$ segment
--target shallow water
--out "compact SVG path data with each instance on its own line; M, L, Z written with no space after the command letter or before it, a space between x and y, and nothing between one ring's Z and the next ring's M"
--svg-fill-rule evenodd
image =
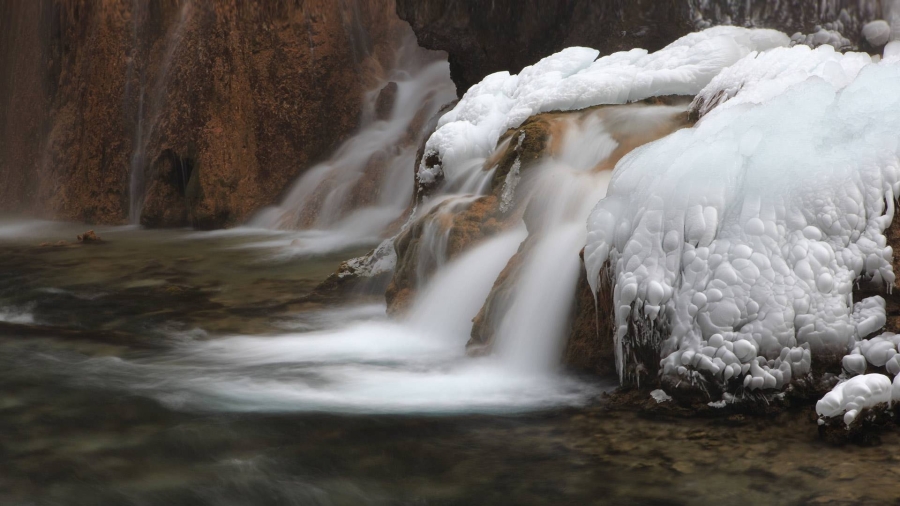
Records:
M335 307L302 298L344 259L360 251L347 250L321 256L291 254L295 234L248 230L214 233L108 228L96 229L107 241L100 245L38 245L73 239L85 226L6 220L0 228L0 504L216 504L710 504L892 503L897 501L897 435L887 433L880 448L831 447L817 441L814 424L803 412L756 420L647 420L627 411L610 411L598 396L609 383L560 375L530 375L487 359L465 359L462 344L450 337L415 331L422 322L401 325L386 320L378 298L360 298Z

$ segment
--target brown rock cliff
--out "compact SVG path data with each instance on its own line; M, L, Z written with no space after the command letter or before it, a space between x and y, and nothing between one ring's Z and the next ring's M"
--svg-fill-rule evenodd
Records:
M409 28L396 17L393 0L296 0L292 1L126 0L11 0L0 5L0 175L0 212L23 212L49 217L103 223L124 223L132 210L144 207L143 224L154 226L222 227L239 223L260 207L271 204L302 170L325 156L357 127L364 92L376 85L384 67L393 63L393 50Z

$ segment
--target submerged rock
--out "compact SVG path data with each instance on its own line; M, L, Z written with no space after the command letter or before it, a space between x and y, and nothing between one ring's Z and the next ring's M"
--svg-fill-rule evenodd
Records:
M103 242L102 238L92 230L86 232L77 236L77 240L81 243L88 244L94 244L98 243Z

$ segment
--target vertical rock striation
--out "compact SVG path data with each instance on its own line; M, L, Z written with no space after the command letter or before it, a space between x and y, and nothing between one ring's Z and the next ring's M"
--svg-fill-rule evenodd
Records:
M144 225L215 228L239 223L257 209L272 202L304 168L324 157L358 126L363 93L376 85L385 67L393 64L394 50L408 27L396 17L393 0L210 1L206 0L58 0L39 2L12 0L0 6L0 179L0 212L27 212L49 217L107 223L141 220Z

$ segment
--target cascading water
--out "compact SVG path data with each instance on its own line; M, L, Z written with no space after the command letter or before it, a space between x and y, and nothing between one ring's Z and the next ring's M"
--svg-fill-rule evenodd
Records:
M280 204L262 211L247 224L252 227L309 231L294 241L294 248L320 253L325 242L333 250L359 245L370 245L378 242L392 223L398 219L411 202L414 182L410 173L415 161L417 148L425 134L425 124L444 105L455 99L455 90L449 75L448 63L419 48L411 32L398 51L396 67L385 77L383 84L367 94L360 131L337 149L330 159L311 168L296 182ZM389 111L379 111L381 104L389 103L393 102Z
M544 161L525 172L514 190L517 205L526 207L523 222L480 243L453 260L439 266L424 284L406 317L398 321L372 320L370 311L348 309L337 329L263 337L240 336L184 343L162 359L130 362L103 360L101 368L111 383L152 396L177 408L238 411L467 412L517 411L583 403L598 392L598 384L586 384L557 371L580 269L578 253L585 239L585 220L594 204L604 196L612 165L624 152L680 127L687 106L649 106L634 104L575 113L561 123L562 139ZM477 358L467 357L465 348L472 326L472 320L489 296L495 280L513 256L523 250L524 267L515 283L513 298L498 326L495 353ZM434 200L465 206L473 197L459 196ZM426 241L436 258L443 254L443 240ZM357 313L366 314L364 321L353 321Z
M524 167L518 159L503 182L499 204L509 218L463 252L447 252L454 218L474 206L490 189L504 153L521 148L525 134L503 137L492 152L457 153L411 212L421 227L415 267L417 295L405 317L394 322L372 317L371 309L348 308L329 330L262 337L237 336L182 343L163 356L130 361L100 359L102 375L119 387L149 395L177 407L226 410L388 412L504 411L583 403L597 392L597 385L574 380L558 370L580 271L579 250L585 243L586 219L592 207L604 196L612 167L632 149L672 132L686 122L687 102L675 106L638 104L602 107L556 115L543 158ZM360 131L343 144L330 159L310 169L298 180L280 205L262 211L249 223L252 227L297 230L288 234L291 249L314 255L381 242L412 204L416 150L422 143L426 122L455 97L447 64L422 51L411 35L398 53L397 66L377 89L368 94ZM466 344L473 332L473 322L513 258L522 265L512 280L511 296L493 322L493 353L475 358L467 356ZM283 236L260 243L263 247L286 246ZM160 101L158 82L150 99Z
M678 119L686 113L686 104L678 106L646 106L636 104L631 106L615 106L588 112L583 117L566 120L560 148L538 167L529 171L515 190L529 195L519 204L526 206L525 220L528 225L530 247L526 249L522 270L515 284L511 301L498 326L496 338L498 355L511 366L525 370L550 372L559 366L574 300L575 289L581 269L578 253L585 243L586 231L584 224L594 205L605 196L612 168L619 158L634 147L671 132L680 125Z

